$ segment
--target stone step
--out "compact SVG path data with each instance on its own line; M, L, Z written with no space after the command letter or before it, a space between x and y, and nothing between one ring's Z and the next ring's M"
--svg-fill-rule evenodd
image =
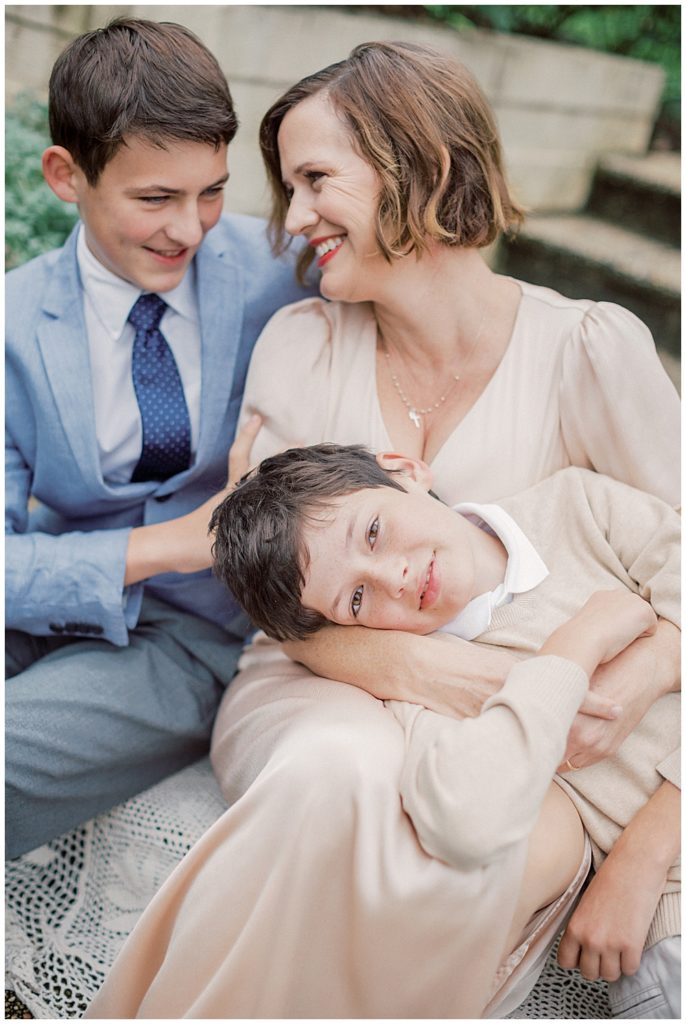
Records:
M516 238L499 246L495 262L499 271L521 279L553 288L573 298L582 297L615 302L628 308L648 325L658 346L678 357L680 352L680 253L674 247L584 214L539 215L528 218Z
M586 212L675 246L680 246L681 226L681 162L679 153L665 152L654 152L641 157L616 154L608 155L601 160L595 175Z

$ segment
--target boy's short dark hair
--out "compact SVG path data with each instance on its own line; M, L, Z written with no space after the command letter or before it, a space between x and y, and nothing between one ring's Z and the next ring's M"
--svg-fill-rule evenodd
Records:
M303 522L330 506L331 500L362 489L384 487L404 490L391 474L380 467L372 453L364 447L321 444L310 447L294 448L267 459L243 478L239 484L215 510L210 523L210 531L215 533L213 548L215 573L231 590L257 627L279 641L301 639L319 630L327 621L323 615L302 605L301 596L310 555L302 537Z
M49 85L49 120L52 142L67 149L91 186L95 186L102 171L121 146L126 135L140 135L158 147L173 139L218 145L231 142L239 126L227 82L216 59L192 32L178 24L121 18L100 29L79 36L69 44L54 64Z

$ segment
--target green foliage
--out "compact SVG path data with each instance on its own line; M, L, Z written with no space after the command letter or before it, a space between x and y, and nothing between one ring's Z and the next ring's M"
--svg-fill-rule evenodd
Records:
M606 52L628 56L660 64L666 72L664 103L666 116L678 121L680 117L680 51L681 5L534 5L425 5L426 12L433 18L460 30L475 27L510 33L524 34L550 40L573 43Z
M22 95L7 109L5 144L6 163L5 184L5 247L6 269L11 269L44 252L62 245L78 217L76 206L61 202L52 192L43 179L41 168L41 154L49 142L46 105L26 95Z

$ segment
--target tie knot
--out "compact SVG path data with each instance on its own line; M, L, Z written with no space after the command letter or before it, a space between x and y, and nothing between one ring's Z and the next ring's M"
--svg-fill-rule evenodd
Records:
M142 329L144 330L157 329L167 306L163 299L158 295L151 292L140 296L132 308L127 318L137 331Z

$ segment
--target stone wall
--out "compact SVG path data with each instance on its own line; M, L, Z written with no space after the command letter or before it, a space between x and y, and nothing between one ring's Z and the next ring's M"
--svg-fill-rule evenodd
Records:
M7 5L6 10L6 88L8 105L18 92L29 89L44 97L52 62L69 39L123 14L179 22L193 30L214 52L228 76L242 126L229 152L232 176L226 207L241 212L264 213L267 201L265 179L256 145L259 120L269 104L295 80L347 55L355 44L374 39L422 42L457 56L473 71L493 105L501 129L511 182L519 199L532 210L574 210L584 205L596 159L603 152L643 153L648 146L663 84L663 71L654 65L563 45L475 30L461 33L439 27L365 14L334 6L209 5L173 6Z

